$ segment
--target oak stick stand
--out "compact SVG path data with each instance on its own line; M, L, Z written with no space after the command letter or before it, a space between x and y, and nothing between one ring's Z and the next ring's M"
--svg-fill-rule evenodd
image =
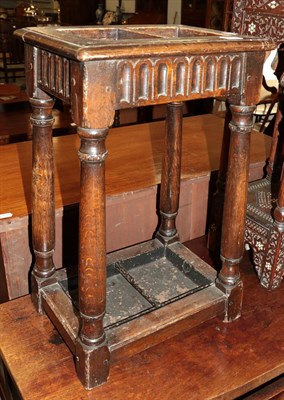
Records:
M27 28L18 32L25 42L27 87L33 109L31 121L33 126L33 241L35 260L32 276L33 300L39 313L46 313L59 331L74 355L78 376L87 390L106 382L110 364L123 357L129 356L220 314L229 322L241 316L242 283L239 271L243 250L250 136L252 125L252 114L261 82L265 51L273 47L272 42L245 38L209 30L182 26L148 26L127 27L67 27ZM106 255L105 222L105 160L107 156L106 141L109 127L113 124L116 109L167 103L167 111L159 209L160 225L155 239ZM225 200L221 257L223 266L217 280L215 270L183 246L179 241L175 222L178 211L181 172L182 104L184 100L213 97L227 95L233 115L230 125L231 137ZM78 270L69 268L56 272L53 261L54 243L54 173L52 143L52 117L51 112L54 96L70 104L81 144L78 152L81 168Z

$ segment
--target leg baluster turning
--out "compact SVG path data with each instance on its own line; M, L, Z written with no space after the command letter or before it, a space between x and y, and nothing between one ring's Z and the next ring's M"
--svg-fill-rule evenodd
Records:
M90 389L103 383L107 380L109 372L109 352L106 341L106 337L103 326L103 321L106 305L106 260L105 205L105 160L107 153L105 146L105 139L109 129L88 129L78 128L78 133L81 139L81 146L79 152L79 156L81 163L81 187L79 233L79 294L80 330L76 345L76 363L78 376L86 389Z
M231 134L226 188L225 194L221 246L221 252L222 268L218 276L216 284L227 296L225 315L224 320L228 322L240 317L241 312L243 286L240 278L239 265L243 255L244 249L244 241L247 195L248 177L249 163L250 135L253 125L253 113L254 107L250 106L241 106L231 105L232 119L230 126Z
M54 192L54 167L52 137L52 128L53 122L52 109L54 102L52 99L38 99L34 98L30 100L33 112L31 118L31 122L33 126L32 151L32 218L33 246L35 257L35 262L32 274L32 297L39 313L43 312L41 303L40 288L51 282L52 276L55 271L53 260L53 255L55 243L55 215Z
M161 191L160 196L160 215L161 221L157 237L162 243L168 244L179 239L176 227L176 217L178 212L180 187L181 163L181 149L182 129L183 103L172 103L167 105L166 127L165 144L164 154L162 166Z

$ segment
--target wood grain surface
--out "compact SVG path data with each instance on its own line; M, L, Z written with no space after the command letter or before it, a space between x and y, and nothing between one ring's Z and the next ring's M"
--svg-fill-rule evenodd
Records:
M252 266L246 256L241 265L241 272L244 283L244 300L242 318L230 324L224 324L218 317L200 326L153 347L131 358L122 360L112 366L109 380L106 384L91 391L85 391L79 382L75 373L73 359L70 352L46 317L37 315L33 308L29 297L25 297L0 305L0 344L1 356L12 375L24 399L31 400L43 399L48 400L81 400L86 399L99 400L130 399L157 400L188 399L192 400L219 399L234 399L284 373L284 331L283 290L269 292L259 285ZM204 237L188 243L189 247L207 261L211 260L206 250ZM259 397L255 396L250 398L269 399L269 395Z
M160 183L161 162L164 134L164 121L153 123L122 127L110 130L107 140L108 155L106 165L106 195L113 195L145 188ZM182 179L207 175L212 171L218 170L224 120L211 114L184 118L183 125L182 174ZM0 214L10 212L16 217L24 216L30 213L31 181L31 142L21 142L0 147ZM54 138L56 208L79 202L79 161L77 155L79 140L76 134ZM271 138L253 131L252 142L251 164L265 160L267 156Z

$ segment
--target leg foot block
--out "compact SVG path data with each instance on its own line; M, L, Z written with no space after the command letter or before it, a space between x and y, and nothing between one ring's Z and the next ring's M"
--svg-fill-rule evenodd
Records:
M89 390L106 382L108 378L109 372L109 362L110 356L108 347L105 343L99 346L91 347L84 345L78 338L76 345L76 366L78 378L79 378L85 389Z
M232 285L226 285L217 278L216 285L219 289L225 293L226 297L225 305L224 322L231 322L237 319L241 316L242 303L243 293L243 284L240 279L236 284Z
M36 309L39 314L44 314L44 312L42 304L42 298L41 289L51 284L56 282L55 278L51 277L47 278L40 278L35 275L32 271L31 278L31 285L32 301Z

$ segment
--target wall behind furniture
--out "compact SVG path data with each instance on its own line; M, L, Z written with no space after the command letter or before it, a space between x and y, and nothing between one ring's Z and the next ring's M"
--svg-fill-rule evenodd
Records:
M167 20L167 23L170 24L180 24L181 22L181 10L182 0L168 0Z
M134 13L136 10L135 3L137 2L134 0L122 0L121 3L121 7L124 12L129 13ZM118 1L116 0L105 0L105 7L106 9L111 11L115 11L118 4Z

